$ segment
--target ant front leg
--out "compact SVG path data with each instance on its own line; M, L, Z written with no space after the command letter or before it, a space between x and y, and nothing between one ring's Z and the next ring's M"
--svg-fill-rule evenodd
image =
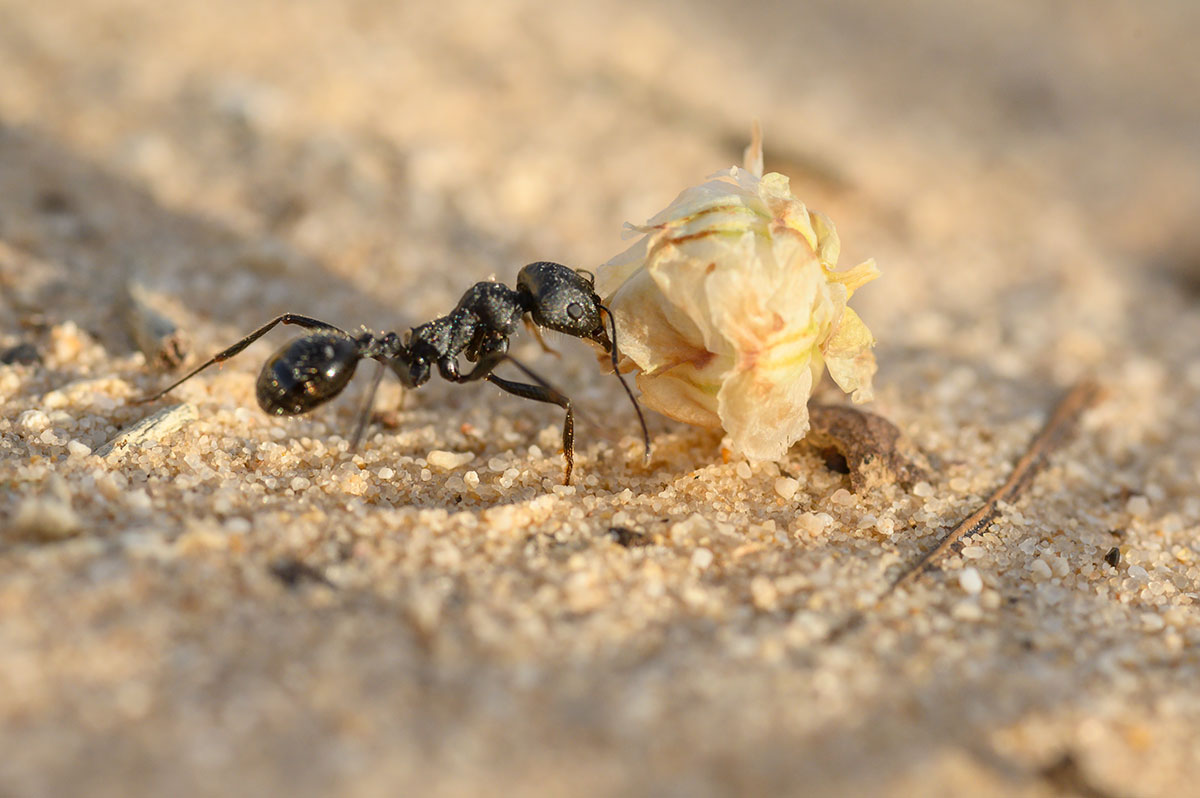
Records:
M486 379L505 391L516 396L536 401L555 404L567 411L563 429L563 450L566 463L565 467L564 484L569 485L574 463L574 422L572 406L568 397L556 390L548 386L514 382L498 377L494 374L487 374Z
M155 394L134 400L132 404L142 404L157 400L208 367L225 361L237 355L279 324L296 325L309 330L328 330L349 337L347 333L333 325L313 318L297 314L286 313L279 316L213 357L180 379Z

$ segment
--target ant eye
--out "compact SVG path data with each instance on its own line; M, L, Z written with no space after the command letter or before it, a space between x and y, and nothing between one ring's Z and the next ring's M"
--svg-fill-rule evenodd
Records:
M571 302L566 309L567 315L572 319L577 321L583 318L585 314L584 309L580 303L576 302Z

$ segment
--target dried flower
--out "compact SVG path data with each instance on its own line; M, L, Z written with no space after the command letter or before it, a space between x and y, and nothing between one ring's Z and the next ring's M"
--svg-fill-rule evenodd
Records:
M807 401L824 367L855 403L872 399L873 337L847 302L854 291L880 274L872 259L842 272L834 271L840 242L830 219L809 209L791 194L787 177L776 173L762 174L761 135L756 127L744 170L735 167L683 192L663 211L635 230L645 235L632 247L596 270L596 289L615 316L624 370L637 369L643 404L672 418L702 426L724 428L738 453L755 460L776 460L809 430Z

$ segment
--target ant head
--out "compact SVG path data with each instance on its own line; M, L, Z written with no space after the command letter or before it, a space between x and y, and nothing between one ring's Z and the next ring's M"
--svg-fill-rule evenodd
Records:
M258 404L266 413L274 415L297 415L308 411L330 399L342 391L349 381L361 356L356 341L343 335L328 333L317 333L295 340L278 350L264 365L256 384Z
M529 298L527 311L538 326L576 337L597 341L608 351L612 347L600 315L600 300L594 289L592 281L582 274L560 264L548 262L536 262L523 267L517 278L517 289Z

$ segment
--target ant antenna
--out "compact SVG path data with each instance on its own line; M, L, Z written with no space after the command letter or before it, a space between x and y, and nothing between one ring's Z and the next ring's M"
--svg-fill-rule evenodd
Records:
M356 425L350 443L349 452L352 454L356 452L370 419L374 404L375 397L385 372L383 361L377 361L377 367L373 376L372 381L361 405Z
M643 434L644 452L644 461L649 462L650 458L650 439L647 426L640 406L618 368L618 355L616 325L614 315L610 309L603 305L598 306L607 315L610 325L612 346L611 357L614 372L634 407Z

